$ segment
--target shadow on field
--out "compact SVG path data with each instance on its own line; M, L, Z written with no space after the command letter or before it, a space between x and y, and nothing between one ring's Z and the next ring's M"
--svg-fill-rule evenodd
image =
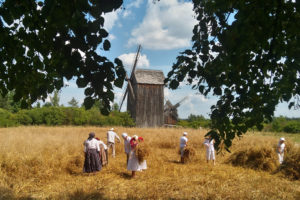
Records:
M34 198L26 196L24 197L19 197L17 198L12 190L8 188L2 187L0 187L0 200L34 200Z
M57 197L55 197L55 199L72 200L102 200L106 199L102 193L100 192L94 191L87 193L81 190L78 190L72 193L66 193L61 195Z
M130 178L131 180L131 175L127 173L123 172L121 173L117 173L121 178L129 180Z

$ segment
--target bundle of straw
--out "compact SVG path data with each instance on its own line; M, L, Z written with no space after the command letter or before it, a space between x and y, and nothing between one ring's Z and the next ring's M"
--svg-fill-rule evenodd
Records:
M138 146L137 144L136 151L136 153L138 160L140 164L148 157L150 152L148 146L144 144L146 143L143 142L141 144L140 142Z
M276 170L279 164L278 161L278 157L276 153L272 147L264 146L260 146L256 147L253 147L240 149L231 155L227 161L227 163L229 163L235 166L239 166L247 168L256 169L254 170L272 171Z
M291 147L287 153L285 154L283 164L280 166L279 171L280 171L288 177L295 180L300 180L300 148L295 147Z
M184 159L190 160L188 159L191 159L195 154L195 149L191 147L186 147L185 146L183 155Z

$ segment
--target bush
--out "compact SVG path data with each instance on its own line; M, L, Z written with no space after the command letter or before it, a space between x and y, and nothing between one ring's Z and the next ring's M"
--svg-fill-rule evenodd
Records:
M28 115L30 116L32 120L32 124L36 125L40 125L44 123L43 114L44 109L42 108L35 108L33 109L28 111Z
M61 108L57 107L45 107L42 109L46 112L43 112L43 116L44 122L46 125L61 125L65 124L66 115L62 110Z
M0 127L8 127L17 126L18 124L16 119L15 118L14 114L13 114L6 110L0 108Z
M67 108L63 108L63 110L65 114L65 124L72 125L84 125L88 124L89 119L88 114L83 108L78 108L71 107Z
M287 133L300 133L300 123L296 121L291 121L287 123L288 124L283 127L283 131Z
M0 127L16 126L17 124L28 125L41 125L43 124L51 126L58 125L96 125L101 126L105 125L110 126L110 125L119 126L134 126L135 124L133 120L127 112L122 113L117 111L113 111L109 116L103 116L98 109L85 110L84 108L64 107L43 107L41 108L36 108L29 110L20 110L18 113L14 114L4 109L0 109Z
M19 124L26 125L31 125L33 120L32 119L30 116L28 111L26 110L20 110L20 111L15 114L17 115L15 115L17 120Z
M92 109L87 111L85 112L87 112L88 120L88 124L92 125L96 125L100 126L104 125L104 116L102 116L100 112L98 112L100 111L96 109Z

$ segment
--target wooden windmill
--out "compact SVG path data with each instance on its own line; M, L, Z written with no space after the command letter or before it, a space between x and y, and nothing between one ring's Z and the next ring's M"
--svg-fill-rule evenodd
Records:
M178 117L178 113L177 109L181 104L181 103L187 99L187 97L184 97L184 98L174 105L168 100L166 100L166 102L164 106L164 121L165 125L174 125L178 122L179 118Z
M139 46L132 69L129 79L126 75L126 79L128 83L120 103L120 111L124 101L127 95L127 111L128 111L138 127L158 127L163 126L164 122L163 118L164 106L164 75L162 71L158 70L136 69L137 62L139 57L141 46Z

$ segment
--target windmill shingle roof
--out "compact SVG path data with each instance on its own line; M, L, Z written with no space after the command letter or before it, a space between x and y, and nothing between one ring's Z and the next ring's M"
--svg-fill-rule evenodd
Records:
M137 82L137 83L142 84L156 84L163 85L164 83L164 75L162 71L160 70L156 70L140 69L136 69L136 71L134 73L135 78Z

